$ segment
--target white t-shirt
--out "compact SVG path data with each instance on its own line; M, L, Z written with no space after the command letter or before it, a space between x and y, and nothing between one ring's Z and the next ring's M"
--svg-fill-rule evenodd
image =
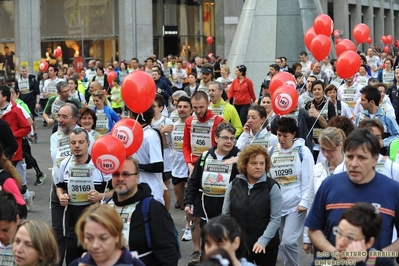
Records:
M136 153L135 152L135 157L139 160L140 164L148 164L162 162L164 161L162 154L161 144L161 140L159 137L157 132L150 127L152 126L147 126L143 128L143 141L140 147ZM163 197L165 187L163 181L162 177L162 173L151 173L143 171L140 171L140 183L147 183L150 187L153 195L155 199L163 204L165 204Z
M172 165L171 146L172 144L171 133L166 133L165 136L167 144L167 147L164 146L164 157L163 155L164 161L164 172L171 172L172 170ZM152 122L152 127L159 130L159 126L162 125L163 127L169 125L173 125L173 124L172 120L163 116L158 121Z

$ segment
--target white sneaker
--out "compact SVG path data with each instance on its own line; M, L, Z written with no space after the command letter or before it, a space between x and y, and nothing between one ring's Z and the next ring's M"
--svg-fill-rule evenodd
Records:
M27 211L30 212L33 208L33 200L35 197L35 192L33 191L29 191L29 195L26 199L25 197L25 202L27 207Z
M182 241L191 241L192 239L191 229L190 228L186 228L182 230L184 230L184 233L182 237Z

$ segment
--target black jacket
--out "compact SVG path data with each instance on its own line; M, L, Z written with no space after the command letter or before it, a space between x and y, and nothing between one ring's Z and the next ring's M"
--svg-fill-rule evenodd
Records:
M36 96L41 94L40 93L39 84L37 80L36 79L35 75L33 75L29 74L28 77L29 81L29 85L31 93L26 94L22 94L21 92L20 99L23 101L27 104L32 101L36 101ZM16 90L19 90L19 87L18 80L15 81L15 86Z
M201 181L202 183L203 166L201 166L201 157L199 157L196 162L192 175L188 182L186 194L184 201L184 205L191 204L189 205L194 205L194 217L204 217L205 215L203 211L201 200L202 194L203 194L200 190L202 186ZM204 206L207 213L208 218L216 217L222 213L222 209L223 205L224 197L212 197L204 196ZM240 150L236 147L234 147L227 156L224 157L223 160L231 158L236 156ZM236 164L234 164L232 170L230 178L230 182L235 178L238 173ZM215 153L216 147L214 147L209 150L208 155L215 159L217 158Z
M8 123L1 119L0 120L0 133L1 131L0 138L0 143L3 149L4 154L7 158L11 160L18 148L18 144Z
M174 266L178 264L178 243L174 231L174 226L172 218L164 206L159 202L153 199L150 203L149 214L149 219L151 239L154 252L139 259L146 264L145 265ZM147 245L144 219L141 210L142 203L139 202L131 217L129 241L129 247L131 251L137 251L139 255L150 251ZM113 200L116 206L122 207L128 205L133 204L151 195L151 190L147 183L142 183L138 185L138 190L134 195L134 196L125 201L119 202L116 193L113 194Z

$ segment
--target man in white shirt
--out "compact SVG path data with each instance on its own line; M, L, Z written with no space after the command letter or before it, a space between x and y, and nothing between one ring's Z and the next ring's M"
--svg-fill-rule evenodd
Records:
M379 77L378 76L378 72L381 67L382 64L380 58L374 54L374 52L373 48L368 48L367 53L366 59L371 71L371 76L375 78Z

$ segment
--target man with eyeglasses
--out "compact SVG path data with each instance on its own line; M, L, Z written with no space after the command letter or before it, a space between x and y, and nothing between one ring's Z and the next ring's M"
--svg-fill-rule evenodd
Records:
M77 108L81 109L82 105L80 101L74 98L70 98L69 96L69 92L70 92L68 83L64 81L62 81L56 84L58 96L54 96L50 98L49 99L47 104L45 108L44 107L43 116L44 120L46 121L48 125L53 126L53 130L52 133L56 132L58 128L58 120L57 115L59 110L61 106L68 102L75 104Z
M139 183L141 171L139 173L139 161L128 156L123 163L120 169L112 174L112 186L115 190L113 194L112 199L108 204L114 207L121 216L124 223L123 235L126 241L127 248L131 251L136 251L140 259L147 265L177 265L178 261L178 243L174 231L174 225L171 217L163 204L154 199L151 194L151 190L148 184L143 182ZM144 212L148 219L144 218Z
M53 133L50 138L50 153L53 164L52 171L52 182L50 195L52 227L56 235L60 254L60 261L58 265L61 266L63 263L65 251L65 242L63 217L65 206L62 206L56 192L57 190L55 184L59 183L60 177L60 170L61 162L66 158L72 155L69 136L74 129L79 127L77 123L79 115L79 110L73 103L67 103L59 108L57 115L59 124L57 132ZM89 154L94 141L93 136L89 133Z
M399 240L392 243L393 225L398 231L399 227L399 199L398 195L399 187L399 183L375 171L379 156L380 145L376 136L372 134L366 129L355 129L348 137L344 143L345 161L346 171L342 173L330 176L324 180L316 194L314 201L307 218L305 224L309 229L309 235L312 243L319 251L332 252L336 251L336 240L332 229L339 224L339 219L344 211L358 202L367 202L372 204L378 208L382 216L382 228L372 247L379 250L390 251L399 251Z
M377 206L368 203L360 202L349 208L344 211L337 226L333 227L333 233L335 236L336 242L335 246L337 251L329 254L325 252L326 257L318 256L315 263L320 265L324 261L336 260L347 261L349 264L349 259L357 264L355 265L373 265L378 266L387 265L394 265L392 257L396 256L395 252L389 251L380 251L371 249L380 231L382 224L382 217Z
M69 137L69 142L71 155L63 159L60 165L60 171L58 183L56 183L57 193L61 206L68 206L66 210L64 219L65 227L66 263L68 265L75 259L80 257L83 253L84 249L78 245L77 237L74 231L75 225L83 211L91 204L104 201L112 196L113 191L107 191L108 183L111 179L111 175L103 173L96 168L89 153L90 141L90 134L83 128L78 127L73 129Z

